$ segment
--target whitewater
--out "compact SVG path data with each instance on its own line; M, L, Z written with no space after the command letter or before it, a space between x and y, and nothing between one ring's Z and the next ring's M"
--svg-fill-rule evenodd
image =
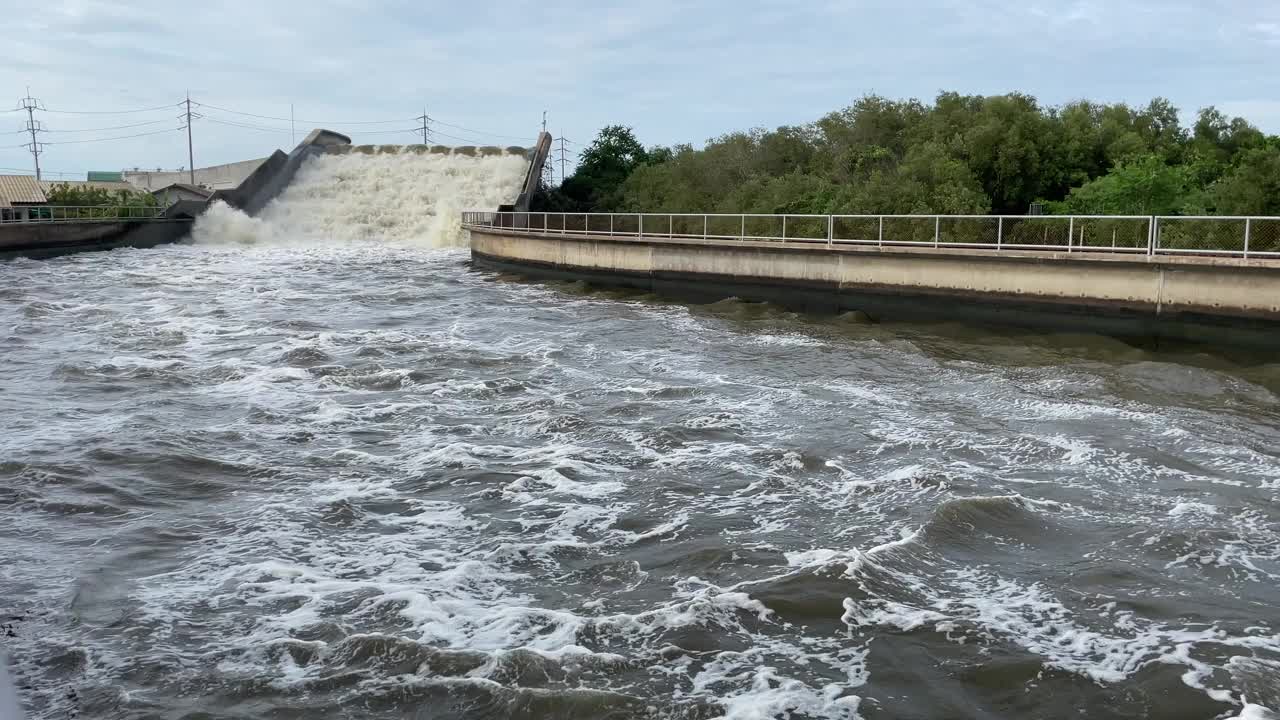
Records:
M391 146L375 154L355 153L319 155L303 165L290 185L256 217L250 217L218 201L197 221L192 237L198 244L308 244L318 242L372 242L388 245L411 244L432 247L457 247L466 245L460 225L462 211L477 208L495 208L516 199L528 167L528 160L522 155L483 155L416 153L411 146Z
M321 156L259 218L216 207L183 245L0 263L0 497L6 522L0 524L0 633L31 716L41 718L738 718L1273 718L1280 704L1280 363L1197 352L1150 352L1096 336L1002 333L951 325L866 324L860 316L816 317L731 299L703 306L571 283L543 284L471 267L457 213L513 201L526 167L523 158L381 154Z

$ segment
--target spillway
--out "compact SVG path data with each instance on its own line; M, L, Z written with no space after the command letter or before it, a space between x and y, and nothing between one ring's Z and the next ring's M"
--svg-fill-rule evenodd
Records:
M255 217L216 200L193 228L193 240L205 244L307 244L337 242L377 242L438 247L462 246L466 242L459 228L460 212L473 207L495 207L516 201L531 163L524 153L510 152L489 153L428 150L419 146L385 146L373 148L344 146L306 159L285 189Z

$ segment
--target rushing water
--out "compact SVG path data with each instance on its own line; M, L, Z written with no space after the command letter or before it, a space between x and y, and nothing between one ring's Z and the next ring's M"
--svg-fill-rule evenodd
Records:
M566 285L534 284L469 268L465 251L351 243L313 246L185 246L0 264L0 505L0 609L18 683L38 718L1001 718L1266 717L1280 705L1280 426L1278 365L1242 365L1207 355L1161 356L1098 337L1003 335L961 328L859 324L849 317L815 318L733 300L700 307Z
M0 628L29 708L40 718L574 718L1268 718L1280 707L1280 363L1152 353L1099 337L1011 335L961 328L861 324L855 315L821 319L733 300L698 307L570 285L541 285L470 268L457 229L457 211L511 201L526 171L524 158L417 155L325 156L305 166L281 198L256 219L217 205L197 224L193 245L0 264L0 553Z

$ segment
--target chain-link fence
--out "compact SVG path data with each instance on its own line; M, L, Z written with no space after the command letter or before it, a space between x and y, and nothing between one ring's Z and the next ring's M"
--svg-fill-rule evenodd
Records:
M1243 217L1163 217L1157 219L1153 251L1157 253L1216 254L1271 256L1280 255L1280 218L1268 217L1247 218Z

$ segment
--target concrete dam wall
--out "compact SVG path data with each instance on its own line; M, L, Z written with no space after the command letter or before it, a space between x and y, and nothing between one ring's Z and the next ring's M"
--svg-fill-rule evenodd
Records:
M575 279L708 300L733 296L747 300L766 300L812 311L860 310L875 318L936 321L958 320L1017 326L1083 330L1128 337L1193 341L1272 348L1280 346L1280 261L1196 256L1158 256L1052 252L846 246L769 242L718 243L695 240L617 239L471 227L472 256L477 265L545 277Z

